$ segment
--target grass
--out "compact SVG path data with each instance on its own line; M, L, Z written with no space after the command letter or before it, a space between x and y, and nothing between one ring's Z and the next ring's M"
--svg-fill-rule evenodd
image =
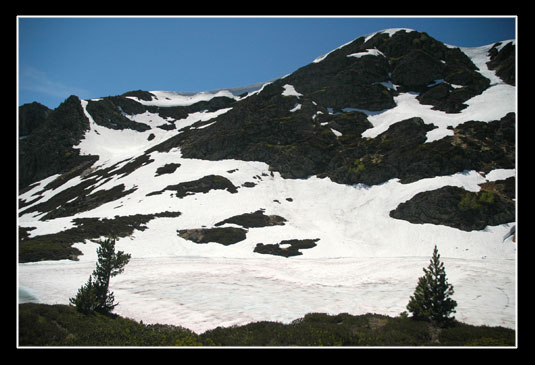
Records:
M450 327L438 329L423 321L417 321L405 316L393 317L376 314L352 315L345 313L334 315L319 313L310 313L288 324L269 321L261 321L238 326L218 327L200 334L179 326L155 324L149 325L116 315L108 316L97 314L80 314L73 306L26 303L19 305L18 332L19 346L173 346L235 346L239 347L254 346L273 346L278 347L301 346L387 346L391 347L406 346L493 346L515 347L515 330L499 327L474 326L454 321Z

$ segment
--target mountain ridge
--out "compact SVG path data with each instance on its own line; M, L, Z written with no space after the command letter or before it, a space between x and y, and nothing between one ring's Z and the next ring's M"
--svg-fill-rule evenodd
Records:
M85 265L94 261L94 241L108 234L117 238L117 246L134 256L130 277L126 275L116 291L126 313L139 311L139 303L162 313L127 284L129 279L151 288L141 263L161 260L193 265L184 258L214 260L245 259L271 266L283 260L311 267L324 275L306 279L332 289L332 281L321 260L386 260L390 257L412 258L428 255L436 242L443 256L451 258L461 282L465 271L484 273L480 260L504 262L503 275L496 279L499 290L484 281L471 292L489 291L496 302L514 300L510 266L516 254L516 236L507 236L516 224L516 155L515 44L508 41L471 49L455 48L437 41L425 33L400 29L381 31L356 38L286 76L262 84L192 94L188 93L138 90L91 100L71 96L54 110L31 104L19 107L19 128L25 126L19 140L19 233L18 258L23 272L21 285L34 289L43 301L64 301L83 275ZM40 261L70 266L72 278L53 290L35 275L45 269ZM387 261L384 282L391 282L393 273L409 280L398 262ZM512 303L488 312L510 326ZM171 308L174 294L164 293L165 321L180 311ZM172 284L173 266L158 265L162 282ZM456 260L470 260L469 269L461 269ZM460 310L464 317L475 315L470 306ZM357 281L344 271L339 274L350 282ZM473 297L461 284L460 295ZM193 320L196 326L207 326L203 319ZM268 274L252 275L255 282ZM188 292L193 304L198 294ZM299 286L306 280L296 273ZM276 276L284 282L291 276Z

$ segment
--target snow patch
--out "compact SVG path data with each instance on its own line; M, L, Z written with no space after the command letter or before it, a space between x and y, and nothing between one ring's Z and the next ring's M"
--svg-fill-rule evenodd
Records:
M376 35L379 34L386 34L390 37L396 33L400 31L411 32L415 31L414 29L404 28L391 28L387 29L372 33L366 36L365 35L365 39L364 43L365 43Z
M127 97L141 104L149 106L171 107L174 106L188 106L201 101L208 101L216 97L226 97L238 100L239 98L237 97L228 90L221 90L214 92L208 92L210 91L196 93L161 91L150 91L150 93L154 95L153 99L149 101L132 96L127 96Z
M290 112L295 112L301 109L302 105L298 103L296 103L294 107L295 108L290 109Z
M373 49L367 49L366 51L354 53L346 56L347 57L362 58L361 57L369 55L374 56L381 56L385 57L383 53L375 48Z
M283 96L295 96L299 98L299 97L304 96L295 90L294 86L287 84L286 84L282 86L284 89L282 93Z
M342 136L342 133L332 128L331 127L331 131L338 137Z

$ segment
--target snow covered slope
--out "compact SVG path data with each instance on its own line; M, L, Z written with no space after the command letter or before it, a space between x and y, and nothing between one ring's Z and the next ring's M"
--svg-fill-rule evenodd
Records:
M119 305L115 312L148 323L170 323L201 332L211 328L262 320L290 321L311 312L363 314L369 312L397 315L404 310L419 278L437 244L458 304L456 318L467 323L516 327L516 276L517 236L507 236L516 223L514 219L479 230L464 230L444 224L417 224L390 216L392 211L419 194L451 186L475 194L516 175L516 169L495 163L486 170L463 170L404 182L395 177L377 184L343 184L321 174L299 179L286 178L266 161L245 161L237 158L209 159L185 158L182 145L190 137L223 130L233 114L241 112L258 100L284 100L287 116L309 113L311 121L335 144L345 133L321 119L363 113L370 125L362 132L362 140L372 144L401 121L417 116L434 128L427 131L425 145L458 137L457 126L472 120L487 124L516 111L516 88L500 80L486 65L492 45L475 49L461 49L491 83L484 91L466 101L467 108L451 114L420 103L416 93L385 79L385 89L394 91L395 106L378 112L351 107L336 112L285 78L280 79L281 89L269 99L270 88L251 88L249 97L241 98L226 90L189 95L151 91L151 101L130 95L125 98L146 108L138 114L121 109L123 117L149 127L142 131L99 124L87 109L89 100L79 102L90 127L76 146L82 156L100 156L97 162L81 171L53 175L24 189L19 196L19 222L21 238L19 256L26 253L26 243L45 237L52 241L60 233L72 240L72 248L79 250L76 261L68 259L20 262L18 267L20 300L36 300L46 303L67 303L95 268L97 244L93 241L111 231L117 236L117 248L133 255L123 274L112 279L111 288ZM230 244L196 241L183 232L207 234L244 232L246 237ZM123 234L115 225L125 217L144 219ZM352 62L381 57L377 50L358 57L345 57ZM228 101L223 107L196 103L215 101L216 96ZM102 224L93 235L81 236L81 230L89 231L89 224ZM369 42L377 34L395 35L401 30L387 30L364 37ZM279 151L285 146L269 139L264 144ZM327 54L313 62L320 65L330 60ZM494 190L493 199L501 199L502 190ZM291 118L280 117L281 126ZM355 163L354 170L365 168ZM437 80L434 86L447 81Z

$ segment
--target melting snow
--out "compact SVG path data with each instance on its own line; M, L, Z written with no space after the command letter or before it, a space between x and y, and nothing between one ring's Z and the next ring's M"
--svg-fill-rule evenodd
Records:
M516 112L516 88L505 83L495 75L494 71L488 69L486 63L489 60L487 54L492 45L482 47L470 48L461 48L467 54L478 68L480 73L491 80L491 86L481 94L474 97L465 102L468 106L459 113L447 113L437 110L433 110L433 106L421 104L416 98L419 94L414 92L402 93L393 98L397 107L379 112L371 112L360 109L368 115L368 119L374 127L363 132L362 137L373 138L384 132L393 124L414 116L419 116L428 124L432 124L439 127L428 132L426 142L432 142L453 134L452 130L447 127L456 127L460 124L472 120L486 122L500 119L510 112ZM442 80L435 80L435 84L440 83Z
M146 229L117 240L117 249L130 253L132 258L124 273L113 279L111 287L119 304L116 313L148 323L166 323L184 326L199 333L212 328L263 320L289 322L310 312L363 314L369 312L396 315L403 311L435 244L438 246L459 304L456 317L469 323L515 327L515 291L516 243L502 243L514 222L477 231L467 232L448 227L429 224L413 224L389 217L389 211L420 192L451 185L475 191L487 180L475 171L426 179L409 184L401 184L395 179L376 186L348 186L315 177L303 180L286 180L275 172L272 177L267 164L234 160L207 161L182 158L179 149L167 153L151 153L153 162L119 179L107 182L103 188L122 183L128 188L137 185L138 190L121 199L69 218L40 222L27 215L20 217L21 226L38 227L38 234L60 230L76 217L115 217L142 212L146 214L167 211L179 211L183 214L176 218L157 218L149 222ZM67 304L95 267L97 245L88 241L74 245L84 253L78 261L48 261L18 265L20 287L42 302ZM181 238L175 233L179 229L213 227L215 223L235 215L253 212L262 208L269 214L280 215L289 221L283 226L250 228L244 241L226 247L216 243L199 245ZM216 190L179 199L166 194L146 196L149 192L160 190L170 184L197 179L208 174L224 175L237 187L262 175L255 188L240 188L237 194ZM304 255L290 258L257 254L252 251L257 243L269 244L294 239L319 239L315 248L302 251ZM174 173L155 177L155 169L171 162L182 164ZM488 179L513 173L500 170L489 174Z
M150 91L155 97L149 101L144 100L131 96L126 97L145 105L149 105L165 107L178 106L186 106L194 104L201 101L208 101L215 97L226 97L238 100L239 99L228 90L219 90L214 92L209 91L196 93L171 92L169 91Z
M116 313L147 323L165 323L183 326L200 333L212 328L265 320L289 322L310 312L365 314L371 312L395 316L404 310L436 243L444 261L449 281L455 288L454 298L458 303L456 318L467 323L516 328L516 242L506 238L516 222L469 232L432 224L415 224L391 218L389 212L418 193L450 185L478 192L482 183L513 176L516 170L494 170L484 177L474 170L401 184L396 178L375 186L336 184L328 178L284 179L277 173L270 173L267 163L232 160L208 161L182 158L179 148L164 153L154 152L149 156L154 161L125 176L97 182L102 190L121 184L138 190L122 198L74 216L41 222L35 214L21 215L18 225L35 228L29 235L51 234L73 226L73 218L86 217L110 218L140 213L181 212L180 217L152 219L144 231L134 231L133 236L117 239L117 249L132 254L132 259L123 273L112 280L111 287L119 304ZM467 120L489 121L501 118L509 111L515 111L515 89L493 78L492 87L467 102L468 108L457 114L447 114L418 103L414 93L402 93L395 98L397 107L383 111L366 113L373 126L362 134L372 139L394 123L417 115L440 127L428 133L428 142L452 133L446 126L455 126ZM66 304L95 268L97 244L87 241L74 244L83 252L78 261L61 260L18 264L19 300ZM147 132L117 131L96 125L85 109L87 102L81 101L91 127L78 147L83 154L99 154L101 166L140 156L148 148L176 134L156 127L169 121L149 113L130 117L151 126ZM195 244L176 235L178 229L213 227L215 223L235 215L259 210L287 218L286 225L249 229L245 240L228 247L215 243ZM178 199L169 192L147 196L172 184L198 179L209 174L224 176L240 189L235 195L219 189ZM291 259L252 252L257 243L271 244L286 239L317 239L317 246ZM154 92L153 105L185 105L217 94L187 96L176 93ZM57 174L38 183L19 198L28 202L41 194L44 202L57 192L82 181L77 177L55 190L42 190ZM226 108L212 113L192 113L185 119L172 121L179 130L198 121L206 121L230 110ZM484 75L493 73L482 67L484 60L482 49L464 51L472 57ZM181 163L174 173L155 176L157 169L169 163ZM293 86L285 84L283 95L301 97ZM243 183L256 182L254 188L242 188ZM146 140L150 133L156 134L152 141ZM390 35L397 30L384 30Z
M283 86L284 89L282 93L283 96L294 96L299 97L303 96L302 94L298 93L292 85L287 84Z
M367 49L366 51L360 52L355 53L347 55L346 57L351 57L360 58L364 56L370 55L375 56L381 56L385 57L383 53L375 48L373 49Z

